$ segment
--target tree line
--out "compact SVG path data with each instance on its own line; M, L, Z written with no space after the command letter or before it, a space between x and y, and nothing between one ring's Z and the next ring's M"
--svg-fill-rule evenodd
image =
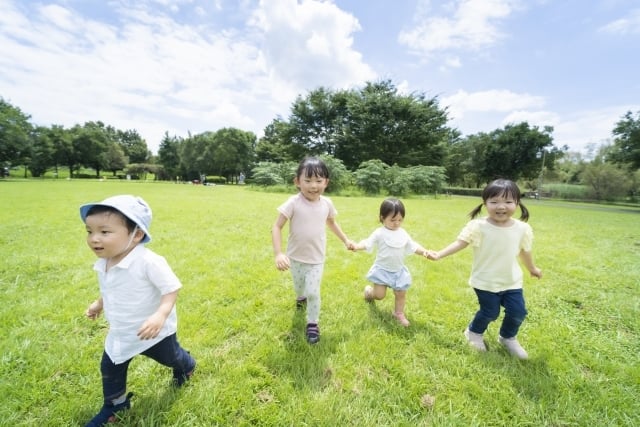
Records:
M156 156L150 152L145 141L136 130L120 130L98 121L66 128L59 125L44 127L30 124L30 116L0 97L0 164L7 166L24 166L35 177L60 167L68 167L72 176L82 167L94 169L97 177L104 173L154 173L157 179L198 179L202 176L215 175L232 182L242 173L250 179L266 165L298 161L306 155L324 155L339 160L348 171L373 170L377 162L387 168L439 167L449 186L477 187L498 176L524 181L533 189L542 184L542 174L571 183L588 181L590 175L615 171L629 179L623 187L633 188L640 162L640 113L627 112L612 131L613 143L600 148L590 162L553 143L553 127L532 126L525 122L510 124L496 130L464 136L449 124L448 110L440 106L437 97L428 97L422 93L401 93L391 81L367 82L362 88L335 90L320 87L296 98L287 118L277 117L264 128L264 136L258 140L254 133L234 128L226 128L183 137L164 135Z

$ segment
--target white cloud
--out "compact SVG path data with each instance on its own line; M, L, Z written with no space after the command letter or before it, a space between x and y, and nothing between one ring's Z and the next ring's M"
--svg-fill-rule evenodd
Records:
M613 138L612 132L616 124L627 111L637 110L640 106L634 105L624 106L606 107L598 109L578 111L563 116L554 127L554 137L555 145L559 146L566 145L575 151L582 151L590 144L595 144L598 146L610 142Z
M435 52L455 49L476 50L492 45L503 37L498 27L499 22L509 16L517 5L515 0L462 0L455 3L455 8L451 17L435 16L420 16L420 20L415 27L400 33L398 38L400 43L408 46L412 51L427 56Z
M285 81L290 90L297 91L310 87L325 86L340 88L347 87L375 77L375 73L362 59L362 55L353 48L353 33L361 29L356 18L340 9L333 3L320 1L275 0L263 0L253 15L252 25L261 32L263 37L261 47L269 74Z
M461 118L468 112L511 112L515 110L541 107L546 103L543 97L526 94L521 94L505 90L492 90L469 93L463 90L461 90L450 96L443 97L441 101L442 105L449 108L451 115L457 118Z
M621 18L611 22L604 26L599 29L600 32L625 35L628 34L640 34L640 9L635 9L630 12L628 17Z
M451 125L457 127L465 136L481 132L490 132L510 124L525 122L537 127L553 126L554 145L558 147L567 146L573 151L585 151L589 144L600 145L612 140L612 131L616 124L627 111L640 111L640 105L624 105L604 107L597 109L573 111L569 113L560 112L549 109L548 102L543 97L527 94L520 94L505 90L494 90L469 93L461 90L453 95L441 98L440 105L448 108L452 121Z
M225 28L183 24L173 19L173 12L159 6L197 7L188 0L177 3L161 0L152 5L142 1L127 5L108 3L112 17L108 22L80 14L66 3L44 6L6 1L0 2L0 94L32 117L34 124L71 126L97 120L121 129L136 129L154 152L166 131L179 136L227 127L235 127L255 132L259 137L265 126L276 117L287 112L296 95L321 86L342 88L376 76L352 45L352 34L359 29L358 20L329 2L284 0L263 1L245 27ZM214 11L220 11L221 1L209 6ZM204 16L201 5L193 13Z

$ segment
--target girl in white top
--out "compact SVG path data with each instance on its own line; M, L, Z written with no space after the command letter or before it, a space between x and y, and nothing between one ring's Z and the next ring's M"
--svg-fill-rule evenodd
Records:
M473 249L473 263L469 283L474 289L477 296L480 308L464 333L471 346L480 351L486 351L483 335L489 324L498 318L502 306L505 311L498 341L513 355L521 359L526 359L528 355L518 342L516 335L527 314L523 293L523 274L518 261L518 257L532 276L538 278L542 277L542 272L533 262L532 251L533 233L531 228L526 222L529 217L529 212L521 202L521 194L517 185L512 181L504 179L498 179L486 186L482 193L483 203L470 212L471 220L460 233L456 241L440 251L436 252L429 251L428 258L437 260L457 252L471 245ZM483 206L487 209L488 217L476 219ZM521 211L520 221L512 218L519 206Z
M307 308L306 338L309 343L316 344L319 340L320 287L325 259L326 245L326 226L350 249L355 244L349 240L336 221L337 212L331 200L322 195L329 184L329 170L322 160L314 157L304 159L299 165L293 183L300 189L299 193L289 198L285 203L278 207L279 214L272 228L272 241L276 268L281 271L291 270L296 297L296 307L300 309ZM288 220L290 224L286 255L282 250L282 230Z
M380 207L379 220L383 226L378 228L366 239L354 246L353 251L364 250L371 252L377 247L377 254L373 265L368 272L366 278L374 284L374 286L367 285L364 290L364 297L367 302L384 299L388 288L393 289L395 297L395 306L393 315L401 325L406 327L411 324L406 318L404 312L406 293L412 282L412 277L403 260L406 256L414 253L425 257L429 252L412 239L406 231L401 227L405 216L405 208L402 202L395 198L388 198L383 201Z

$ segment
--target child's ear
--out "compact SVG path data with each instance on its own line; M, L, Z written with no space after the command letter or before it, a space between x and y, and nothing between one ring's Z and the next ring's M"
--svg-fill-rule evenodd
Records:
M138 243L144 239L145 233L141 230L138 227L135 232L134 239L132 240L136 243Z

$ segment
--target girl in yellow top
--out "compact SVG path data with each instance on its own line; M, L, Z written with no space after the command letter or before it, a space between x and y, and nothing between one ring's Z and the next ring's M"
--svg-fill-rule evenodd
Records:
M499 341L511 354L521 359L525 359L529 356L519 343L516 336L527 314L523 293L523 274L518 261L518 257L532 276L538 278L542 277L542 272L534 263L532 255L533 232L531 227L526 222L529 217L529 212L521 202L521 194L519 188L512 180L499 179L492 182L485 187L482 194L483 203L470 212L471 221L463 228L456 241L438 252L429 251L428 258L437 260L455 253L471 245L473 249L473 263L469 283L474 289L477 296L480 308L464 333L471 346L480 351L486 351L483 335L489 324L498 318L502 306L505 312L500 330ZM476 219L484 205L487 210L488 216ZM519 206L522 214L519 220L511 218Z

